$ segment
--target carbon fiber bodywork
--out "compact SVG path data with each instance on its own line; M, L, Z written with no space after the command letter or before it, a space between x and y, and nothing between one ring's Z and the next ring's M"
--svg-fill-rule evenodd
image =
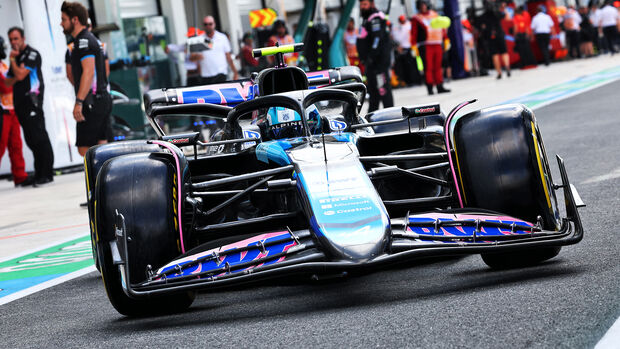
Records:
M568 179L563 161L557 157L562 182L552 183L541 137L531 111L518 105L492 110L520 131L519 136L527 137L528 145L507 147L525 158L516 168L526 166L524 193L535 197L542 212L539 216L513 209L509 201L502 212L490 211L488 206L466 207L466 194L472 200L473 177L460 160L473 158L471 142L464 142L453 132L467 132L474 127L483 135L485 126L499 118L485 118L481 124L464 122L454 115L469 103L461 103L445 117L438 104L390 108L361 117L359 111L365 95L365 85L356 82L359 70L345 68L308 75L305 85L294 81L288 85L306 88L260 96L261 81L241 81L195 89L150 91L145 98L149 117L161 140L149 142L162 150L157 165L167 163L170 170L172 206L170 225L173 231L158 232L158 236L174 237L178 245L179 255L171 260L148 262L140 258L128 217L134 210L110 212L115 218L113 237L102 241L119 276L122 290L131 300L141 300L173 293L220 288L290 275L322 275L361 274L431 256L511 253L576 244L583 238L583 229L577 208L583 204ZM196 115L208 114L224 120L224 124L209 141L201 141L198 133L165 134L157 118L176 113ZM292 137L274 138L261 123L272 106L287 109L301 116ZM555 202L555 191L563 190L565 218L560 218ZM461 119L478 121L492 112L483 110L477 114L469 114ZM281 69L276 76L267 71L258 77L267 80L287 73ZM311 120L309 109L314 106L320 111L320 120ZM123 172L114 173L107 165L108 177L123 176ZM300 78L299 70L290 70L293 81ZM307 89L312 82L321 89ZM493 131L500 134L502 125L498 125ZM181 149L193 148L190 155ZM213 96L215 105L206 101ZM519 195L519 191L512 190L510 195Z

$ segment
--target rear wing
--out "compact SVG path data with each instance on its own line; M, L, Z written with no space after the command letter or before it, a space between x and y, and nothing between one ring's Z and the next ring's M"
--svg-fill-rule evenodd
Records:
M258 86L258 82L253 79L243 79L217 84L191 87L175 88L165 88L147 91L144 95L145 106L147 115L150 114L154 106L185 104L213 104L233 107L238 104L255 98L261 95ZM342 83L355 82L362 82L362 76L358 67L350 66L346 66L333 69L311 72L306 72L309 88L318 88Z

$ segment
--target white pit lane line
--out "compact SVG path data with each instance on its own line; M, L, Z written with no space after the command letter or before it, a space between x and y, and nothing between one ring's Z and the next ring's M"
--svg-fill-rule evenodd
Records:
M581 183L582 184L588 184L600 182L613 179L620 178L620 168L616 168L615 170L607 174L594 177L591 178Z
M595 346L594 349L616 349L620 348L620 318L618 318L612 326Z

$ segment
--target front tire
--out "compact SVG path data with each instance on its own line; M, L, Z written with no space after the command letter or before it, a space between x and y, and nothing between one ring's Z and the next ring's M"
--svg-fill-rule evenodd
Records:
M487 209L502 213L534 223L541 217L543 228L547 230L559 230L559 213L548 162L538 127L533 112L523 105L506 105L476 111L459 118L455 124L454 135L457 170L463 195L465 206ZM483 261L492 268L506 268L532 265L554 257L559 253L561 247L548 247L508 253L492 253L482 255Z
M558 247L549 247L534 249L532 249L526 252L500 253L502 254L496 253L482 254L481 257L484 262L493 269L507 269L531 266L535 265L552 258L558 255L562 247L556 246Z
M95 228L94 193L97 176L103 165L106 161L119 156L136 153L147 152L159 152L160 148L156 145L147 143L144 139L144 141L128 141L97 145L90 148L84 156L85 179L87 198L87 205L89 217L89 223L93 256L96 268L100 271L100 264L97 255L95 239Z
M148 264L155 270L181 254L178 215L176 208L181 195L177 195L177 172L169 154L161 153L148 154L144 153L117 157L105 163L99 174L96 191L97 250L104 284L109 300L119 313L129 316L142 316L182 311L192 305L195 295L193 291L144 299L135 299L128 296L123 290L118 266L113 264L110 243L115 239L114 230L115 215L117 210L124 215L128 238L128 265L132 284L146 280L146 269Z

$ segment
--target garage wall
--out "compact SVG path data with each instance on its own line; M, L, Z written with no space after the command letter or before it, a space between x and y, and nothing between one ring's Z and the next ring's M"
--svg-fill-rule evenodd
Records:
M154 16L158 15L158 11L157 0L123 0L119 2L120 12L122 18L134 18L141 17Z

